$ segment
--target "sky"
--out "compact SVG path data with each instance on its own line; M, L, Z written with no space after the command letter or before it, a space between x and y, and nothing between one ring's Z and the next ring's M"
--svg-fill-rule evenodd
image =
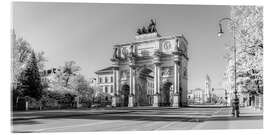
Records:
M15 2L13 5L13 24L17 37L22 37L30 43L32 48L36 51L44 51L47 60L45 68L49 68L63 66L66 61L74 60L81 69L80 73L89 78L95 77L95 71L112 65L110 59L112 56L114 44L134 41L137 29L148 25L151 18L156 19L157 25L157 30L162 36L166 36L180 34L184 34L189 43L188 48L189 61L188 64L188 89L200 88L204 88L205 79L208 73L212 81L212 87L221 89L222 85L223 74L225 70L226 63L224 56L226 51L225 44L230 44L232 39L229 31L225 28L225 35L221 38L217 38L218 26L218 20L224 17L230 17L230 6L204 5L178 5L136 4L116 4L70 3L45 3Z

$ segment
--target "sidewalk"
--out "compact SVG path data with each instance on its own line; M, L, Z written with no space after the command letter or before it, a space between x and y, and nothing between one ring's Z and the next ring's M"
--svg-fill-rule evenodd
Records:
M250 107L246 107L244 108L240 108L240 117L238 118L233 117L231 113L231 108L223 108L219 110L216 114L212 115L212 118L197 126L192 129L262 129L263 127L263 111L255 111Z

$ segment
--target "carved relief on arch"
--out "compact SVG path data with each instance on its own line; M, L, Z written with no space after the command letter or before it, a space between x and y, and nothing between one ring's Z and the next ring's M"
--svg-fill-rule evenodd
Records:
M124 59L127 59L128 57L129 52L127 48L126 47L122 47L124 48L121 48L121 52Z
M161 77L171 77L173 73L173 66L169 66L171 67L162 67L161 72Z
M123 81L124 82L128 80L129 76L129 70L124 70L120 72L120 77L122 82Z

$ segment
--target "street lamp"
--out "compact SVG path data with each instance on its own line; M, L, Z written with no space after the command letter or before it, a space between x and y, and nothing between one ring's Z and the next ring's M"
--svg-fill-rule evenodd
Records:
M236 71L236 44L235 39L236 41L235 34L235 22L230 18L223 18L219 20L219 30L218 34L219 38L222 34L224 34L223 30L222 29L222 22L225 21L229 21L232 25L233 29L232 33L233 31L233 37L234 53L234 97L233 104L232 113L234 117L239 117L239 100L237 94L236 79L237 78Z
M219 28L218 37L221 37L224 33L222 29L222 25L220 21L219 23Z

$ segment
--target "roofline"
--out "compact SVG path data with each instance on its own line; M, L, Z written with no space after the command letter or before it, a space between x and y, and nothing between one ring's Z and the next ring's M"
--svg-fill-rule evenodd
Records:
M95 72L95 74L108 73L113 73L113 71L106 71L102 72L103 71L99 72Z
M109 66L109 67L102 69L99 70L95 72L95 74L106 73L112 73L113 71L114 70L108 68L113 68L113 66ZM103 70L103 71L102 72L102 70Z

